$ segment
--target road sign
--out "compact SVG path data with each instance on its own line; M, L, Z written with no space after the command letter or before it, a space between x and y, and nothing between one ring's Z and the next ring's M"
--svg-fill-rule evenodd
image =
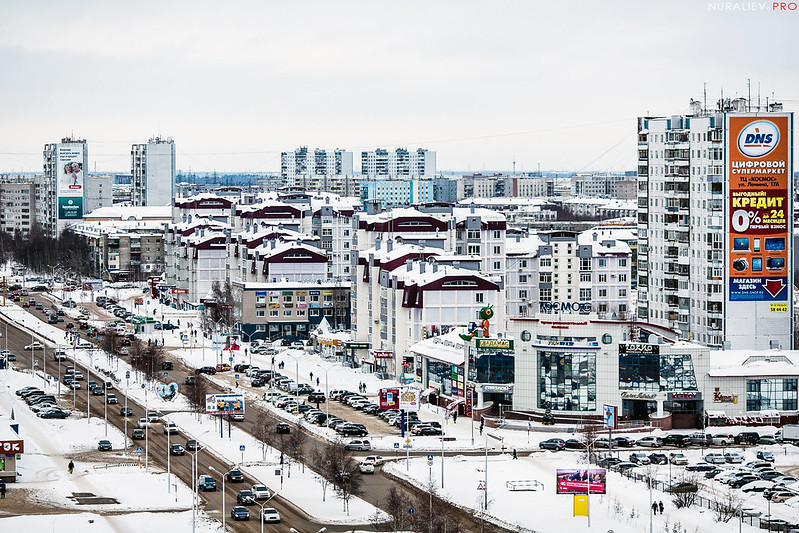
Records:
M428 454L427 456L427 460L430 462L432 462L434 457L433 458L433 454Z
M54 377L55 382L58 382L59 380L59 378L58 377Z
M403 448L409 449L412 448L412 444L408 443L407 443L403 445Z
M233 362L234 359L231 355L229 358L229 362Z
M245 445L240 445L240 447L239 448L241 452L245 451Z
M140 454L142 453L142 449L141 447L137 447L135 451L136 454Z
M413 515L415 513L415 509L412 507L408 509L408 513L411 515Z
M394 448L396 449L400 448L400 443L396 442L394 444Z
M235 375L234 373L234 377L237 381L240 377L240 376L237 372Z
M163 372L163 377L167 377L168 376L168 372L164 371L166 372Z
M126 379L130 379L130 371L126 371L125 375Z
M433 465L433 459L428 459L427 463L429 467Z
M478 484L477 490L485 490L485 485L484 481L480 480Z

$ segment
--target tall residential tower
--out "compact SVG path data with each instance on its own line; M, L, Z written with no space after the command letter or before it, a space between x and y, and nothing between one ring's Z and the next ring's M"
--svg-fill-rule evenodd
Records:
M164 139L159 136L149 139L148 144L133 144L131 150L132 196L132 206L158 206L171 205L174 196L176 171L175 160L175 146L173 140L169 138Z

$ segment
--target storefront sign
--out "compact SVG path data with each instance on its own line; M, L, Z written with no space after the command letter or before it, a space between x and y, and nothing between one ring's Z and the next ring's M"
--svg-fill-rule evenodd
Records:
M371 346L370 345L369 343L349 342L345 342L344 344L345 348L350 349L367 349Z
M507 339L476 339L476 347L479 349L504 349L513 350L514 346L513 344L513 340Z
M654 344L636 343L619 343L619 353L623 353L632 354L636 353L645 354L659 354L659 345Z
M656 400L658 396L658 393L652 392L627 392L623 391L621 394L622 399L635 400Z
M702 400L701 392L668 392L667 395L667 401L679 401L698 400Z
M566 302L555 301L551 302L539 302L539 309L541 313L590 313L593 305L589 302Z
M715 388L713 398L713 403L729 403L738 404L738 394L725 394L721 393L719 388Z
M371 350L370 352L374 359L394 359L394 351L376 350Z
M24 440L9 440L7 441L0 441L0 453L7 454L19 454L24 453Z
M513 385L509 384L483 384L482 387L483 392L490 393L504 393L511 394L513 391Z

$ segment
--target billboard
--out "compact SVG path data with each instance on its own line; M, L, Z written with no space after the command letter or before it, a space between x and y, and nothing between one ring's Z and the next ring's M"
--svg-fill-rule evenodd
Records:
M82 219L83 213L83 198L79 197L58 197L58 218L64 220Z
M791 175L792 171L791 150L791 114L762 114L758 115L728 115L726 143L727 193L727 241L728 301L784 302L789 300L790 281Z
M245 410L245 406L244 399L242 394L211 394L206 396L206 414L244 414Z
M84 181L85 177L84 160L85 144L76 145L58 145L56 168L56 183L58 202L58 218L65 220L82 219Z
M420 406L420 396L421 392L420 389L409 387L405 387L400 390L399 403L399 409L407 411L418 411Z
M240 349L240 343L241 343L239 335L227 335L226 337L224 350L232 350L236 351Z
M604 404L603 407L603 427L607 429L615 429L617 426L617 411L616 406Z
M584 468L580 469L556 469L557 491L558 494L589 494L590 488L590 494L606 494L606 469L600 468L593 468L589 469Z
M399 409L399 388L385 388L379 390L379 403L380 409Z

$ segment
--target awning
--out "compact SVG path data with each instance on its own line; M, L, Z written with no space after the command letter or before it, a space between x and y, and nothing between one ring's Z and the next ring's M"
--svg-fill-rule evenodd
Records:
M447 403L446 409L449 410L453 409L453 408L459 404L464 402L465 400L464 398L460 397L453 401L448 404Z
M759 415L763 418L777 419L781 418L779 411L773 410L761 410Z
M726 419L727 417L726 413L722 411L713 411L707 410L709 411L706 411L708 417L711 418Z
M434 393L438 393L437 389L431 387L421 392L420 395L421 398L425 398L429 396L430 394Z

